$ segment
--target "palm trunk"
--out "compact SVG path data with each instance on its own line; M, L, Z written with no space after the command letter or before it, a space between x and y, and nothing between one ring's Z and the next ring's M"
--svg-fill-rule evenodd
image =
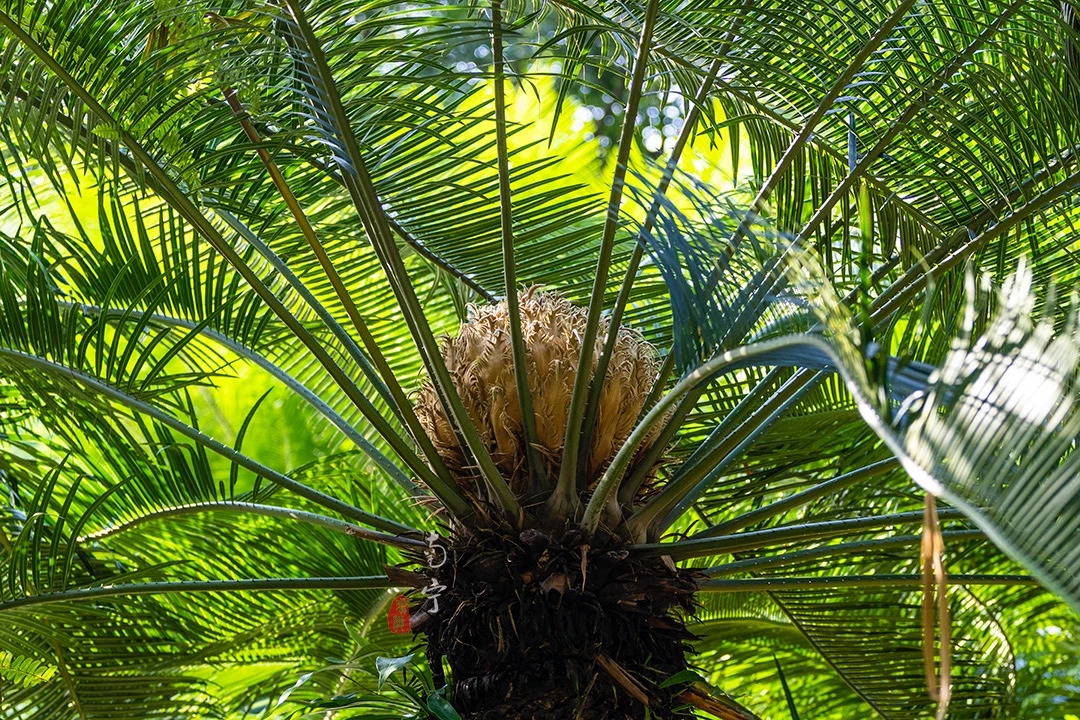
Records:
M633 559L615 539L600 547L589 547L581 534L571 532L558 539L535 529L512 535L484 534L457 541L449 548L445 564L427 570L428 576L446 589L423 601L413 628L426 635L430 657L437 665L444 657L452 676L454 704L465 720L591 720L646 717L646 705L653 718L691 717L677 698L684 687L659 688L661 682L686 668L685 656L694 637L686 628L683 617L694 610L695 578L691 572L672 568L660 559Z

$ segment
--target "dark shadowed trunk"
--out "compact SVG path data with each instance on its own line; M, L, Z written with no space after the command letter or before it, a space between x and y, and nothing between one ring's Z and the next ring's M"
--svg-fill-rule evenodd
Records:
M433 665L444 658L453 676L454 705L466 720L591 720L646 717L646 708L656 718L690 717L683 701L676 699L684 686L660 687L664 680L687 668L685 656L694 637L686 628L683 617L694 610L695 579L690 571L674 569L658 558L634 560L619 542L610 539L604 546L589 547L582 534L571 532L559 537L537 529L514 534L482 534L458 541L447 551L446 562L426 572L446 588L435 598L426 598L416 616L416 629L426 637Z

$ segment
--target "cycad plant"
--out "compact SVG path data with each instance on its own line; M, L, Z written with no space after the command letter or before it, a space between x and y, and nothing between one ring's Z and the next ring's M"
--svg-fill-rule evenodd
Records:
M297 717L646 718L1058 717L1076 711L1076 668L1062 663L1080 602L1080 521L1074 235L1080 84L1073 6L1045 0L706 0L388 1L382 0L4 0L0 7L0 432L0 559L0 718L64 719Z

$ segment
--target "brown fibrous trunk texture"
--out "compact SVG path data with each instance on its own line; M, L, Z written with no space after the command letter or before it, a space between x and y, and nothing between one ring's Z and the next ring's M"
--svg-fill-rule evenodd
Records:
M454 706L465 720L642 720L648 712L654 718L692 717L678 696L686 686L660 687L664 680L687 668L686 657L695 636L686 629L685 618L695 610L696 575L657 558L635 559L620 541L591 539L592 547L581 533L558 534L528 529L520 533L489 532L449 541L445 556L423 572L439 588L417 608L415 630L424 635L436 678L448 666Z

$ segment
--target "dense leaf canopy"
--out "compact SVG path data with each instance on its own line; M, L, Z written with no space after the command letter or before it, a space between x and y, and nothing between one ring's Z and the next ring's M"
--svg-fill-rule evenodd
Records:
M468 304L516 299L518 289L540 285L587 309L582 344L603 369L613 353L600 329L626 324L662 351L665 362L640 424L591 488L576 470L598 419L600 390L578 372L561 465L546 508L561 511L588 489L574 519L595 530L615 505L639 551L704 569L694 664L715 685L760 718L934 717L926 681L951 657L951 718L1047 718L1080 714L1078 408L1075 225L1080 219L1080 33L1072 5L1044 0L556 0L542 1L234 0L1 0L0 18L0 719L403 717L439 705L421 656L386 665L416 649L385 624L395 585L384 573L451 519L472 523L473 500L461 492L411 408L428 382L487 487L486 519L513 523L530 511L505 483L455 392L435 341L468 318ZM943 543L948 573L935 626L919 551ZM951 632L951 653L935 652L935 635Z

